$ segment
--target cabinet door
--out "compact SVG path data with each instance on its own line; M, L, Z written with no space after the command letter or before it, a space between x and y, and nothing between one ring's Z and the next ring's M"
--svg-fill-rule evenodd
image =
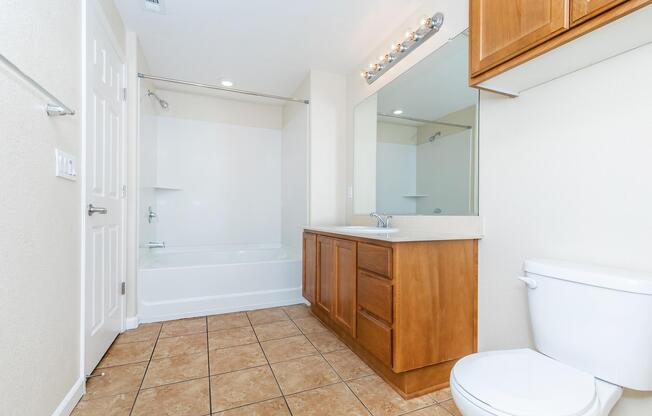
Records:
M470 72L473 77L527 50L564 31L568 28L569 0L470 0Z
M303 272L302 291L303 297L311 303L315 303L316 282L317 266L316 235L311 233L303 233Z
M335 270L335 304L333 310L333 319L348 332L351 336L355 337L356 311L356 243L353 241L338 239L334 240L336 265Z
M627 0L571 0L571 25L575 25L604 11L626 1Z
M316 303L326 313L331 314L333 302L333 290L335 275L335 246L333 238L322 236L317 236L317 270Z

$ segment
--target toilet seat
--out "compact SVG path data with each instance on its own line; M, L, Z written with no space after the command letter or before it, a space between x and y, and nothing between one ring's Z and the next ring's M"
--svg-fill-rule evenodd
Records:
M591 375L561 363L530 349L497 351L474 354L463 358L456 364L451 373L451 384L465 399L484 412L479 414L519 416L586 416L599 414L599 403L595 378Z

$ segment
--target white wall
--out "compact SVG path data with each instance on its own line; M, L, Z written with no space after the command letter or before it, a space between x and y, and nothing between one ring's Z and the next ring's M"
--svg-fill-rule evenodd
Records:
M345 220L346 158L346 151L347 145L345 133L346 113L346 80L344 76L318 71L310 71L310 185L309 222L314 225L328 225L343 224Z
M281 214L282 241L283 245L295 249L300 250L302 238L302 227L308 223L308 171L309 109L308 105L294 102L288 102L283 106L282 119L282 151L281 206L282 216ZM309 78L292 94L297 97L309 97Z
M652 44L527 91L514 100L482 92L480 110L480 211L485 219L486 235L479 245L479 349L484 350L532 345L525 288L515 278L521 271L523 260L532 257L546 257L652 271L652 256L650 252L650 232L652 228L652 162L652 91L649 87L649 69L652 65ZM612 416L636 416L652 414L652 394L627 392Z
M349 147L353 153L356 161L352 171L353 178L352 191L355 196L353 209L357 212L370 213L376 211L376 179L377 163L376 158L378 135L377 113L378 109L377 95L374 94L356 106L353 112L352 126L353 130L353 145Z
M159 219L157 226L157 238L172 246L183 246L254 243L281 243L281 130L159 116L157 122L157 181L159 186L178 187L179 191L157 190L157 204ZM175 105L175 101L170 101L170 106Z
M148 207L152 207L152 211L157 211L156 191L154 187L157 183L157 158L158 116L160 107L155 99L147 96L147 90L152 87L147 80L141 80L139 91L140 114L138 142L138 170L139 178L138 187L139 194L138 225L139 229L138 238L139 248L148 242L157 240L157 223L155 219L151 224L148 220ZM141 253L147 251L140 248Z
M81 160L81 7L79 1L62 0L53 7L45 7L41 2L27 1L2 2L0 17L0 51L20 68L77 111L78 115L50 118L45 113L46 98L0 64L0 190L0 287L0 370L0 414L9 416L32 415L50 415L80 378L80 255L81 181L71 182L54 176L54 149L59 148Z

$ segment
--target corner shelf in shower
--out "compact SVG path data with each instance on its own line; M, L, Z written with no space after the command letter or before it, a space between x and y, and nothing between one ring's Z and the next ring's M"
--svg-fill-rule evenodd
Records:
M403 195L403 197L408 198L422 198L430 196L426 194L409 194L407 195Z
M182 189L182 188L170 186L159 185L156 185L152 187L156 190L171 191L181 191Z

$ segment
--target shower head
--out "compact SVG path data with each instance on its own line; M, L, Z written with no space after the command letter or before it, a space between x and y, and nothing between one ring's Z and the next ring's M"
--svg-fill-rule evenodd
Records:
M170 104L166 101L162 99L155 93L150 90L147 90L147 96L153 96L158 101L160 106L164 109L168 109L169 105Z
M433 143L436 139L442 135L441 132L436 132L436 133L428 138L428 142Z

